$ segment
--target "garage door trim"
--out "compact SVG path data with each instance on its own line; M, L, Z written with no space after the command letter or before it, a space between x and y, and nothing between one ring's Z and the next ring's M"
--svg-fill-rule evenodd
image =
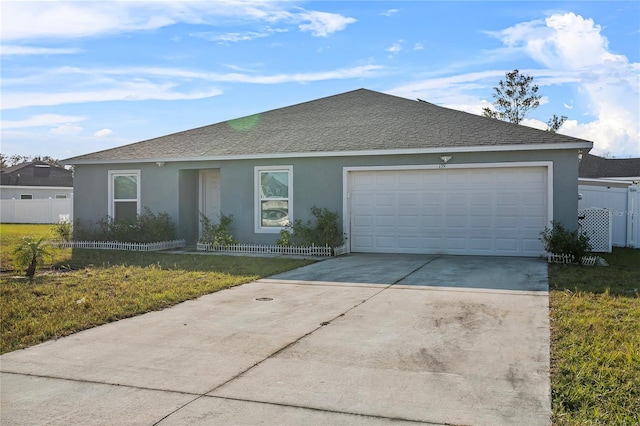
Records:
M489 163L442 164L416 165L371 166L359 166L343 167L343 228L347 242L347 251L351 252L351 210L349 180L350 172L380 171L427 170L452 169L514 168L533 167L545 167L547 171L547 219L549 223L553 220L553 162L549 161L537 161L535 162L511 162Z

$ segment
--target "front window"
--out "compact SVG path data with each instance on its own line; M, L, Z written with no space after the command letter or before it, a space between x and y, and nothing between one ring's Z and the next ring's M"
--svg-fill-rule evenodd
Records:
M292 220L292 166L286 166L284 167L256 167L256 187L257 191L256 228L256 232L278 232Z
M110 178L109 182L110 186L109 191L110 200L109 207L109 215L114 221L135 220L140 211L140 171L109 171Z

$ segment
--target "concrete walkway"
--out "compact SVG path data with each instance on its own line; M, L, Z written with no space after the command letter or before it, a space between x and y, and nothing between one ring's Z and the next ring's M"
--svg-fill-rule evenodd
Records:
M215 293L160 311L112 323L0 357L1 425L48 424L146 424L174 425L245 424L403 424L544 425L550 422L548 293L530 290L546 283L546 264L532 259L512 259L519 266L502 270L500 290L467 277L475 274L495 282L501 259L491 259L475 264L471 258L442 258L423 256L359 256L333 258L289 273ZM370 278L390 273L383 284ZM476 285L463 286L465 278Z

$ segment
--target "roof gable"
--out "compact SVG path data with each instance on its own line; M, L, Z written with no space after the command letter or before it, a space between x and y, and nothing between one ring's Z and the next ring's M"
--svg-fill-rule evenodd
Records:
M491 147L510 145L580 143L591 144L583 140L504 122L438 106L425 102L419 102L365 89L352 91L229 121L206 126L65 160L68 164L132 160L148 161L253 156L288 155L329 152L340 153L370 151L411 150L431 148Z

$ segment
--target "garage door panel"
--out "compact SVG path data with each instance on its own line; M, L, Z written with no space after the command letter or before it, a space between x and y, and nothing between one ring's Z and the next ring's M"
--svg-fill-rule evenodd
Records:
M381 194L376 194L375 197L374 201L376 206L386 206L393 207L395 204L396 195L392 193L379 193Z
M395 215L391 214L392 215L379 215L375 217L375 224L378 228L382 227L395 229L396 225L396 220Z
M450 215L445 217L445 226L448 231L459 229L467 230L468 226L468 217L465 215Z
M410 237L399 237L398 240L398 245L400 249L407 249L416 250L420 248L420 239L417 237L414 236Z
M385 249L394 249L395 247L395 237L391 236L379 236L375 238L375 243L376 247L384 250Z
M518 250L519 240L515 238L495 238L496 251L507 252L511 253Z
M545 167L519 167L515 168L488 168L350 172L349 184L351 220L351 246L353 251L464 254L486 254L534 256L543 252L539 234L547 222L547 172Z
M472 229L485 228L491 229L494 228L494 217L489 215L483 216L476 215L469 218L469 224Z

